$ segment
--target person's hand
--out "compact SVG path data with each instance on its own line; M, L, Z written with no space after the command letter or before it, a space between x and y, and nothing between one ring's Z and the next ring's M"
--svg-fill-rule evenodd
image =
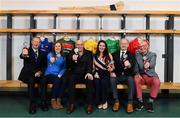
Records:
M111 72L114 70L114 66L111 64L109 64L108 67L108 71Z
M77 63L78 56L79 55L75 54L72 56L72 60L76 62Z
M107 67L108 67L108 71L111 72L115 69L114 65L114 61L112 62L110 62Z
M27 48L23 48L22 53L23 58L24 57L28 57L28 55L29 53Z
M99 79L100 78L98 73L96 72L94 75L94 77Z
M62 75L60 74L58 74L58 78L61 78Z
M136 74L134 77L135 79L138 78L142 79L142 76L140 74Z
M110 73L113 69L111 66L108 66L108 70Z
M116 76L116 75L113 71L111 74L110 72L110 77L115 78Z
M39 71L35 73L35 77L40 77L42 73L43 72Z
M51 65L52 64L56 61L55 57L51 57L50 60Z
M131 66L130 62L128 60L124 61L125 70L126 69L131 67Z
M85 75L85 79L93 80L93 78L92 74L88 73Z
M147 62L144 64L144 68L147 69L149 68L150 64L151 63Z

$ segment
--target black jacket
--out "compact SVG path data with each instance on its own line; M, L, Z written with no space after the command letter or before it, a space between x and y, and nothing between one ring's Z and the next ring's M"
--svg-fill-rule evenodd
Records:
M71 51L70 55L69 53L68 61L70 68L73 73L80 74L92 73L93 67L93 57L92 52L89 51L84 49L83 55L80 57L79 56L76 64L72 59L72 56L75 54L74 51Z
M37 63L35 60L35 54L32 48L30 48L28 49L29 53L28 55L29 55L28 59L27 57L23 57L21 53L20 56L20 58L24 60L24 64L19 76L18 80L20 80L26 83L28 82L28 78L30 77L34 77L34 74L39 71L43 72L43 75L47 64L46 61L46 57L44 53L40 50L38 50L38 54Z
M126 52L127 58L125 59L129 60L130 64L131 64L131 68L125 69L124 70L125 65L124 67L124 62L120 60L120 51L121 50L117 51L116 52L112 54L114 62L115 68L114 72L115 72L117 76L122 75L123 72L124 74L125 75L130 76L134 75L134 71L135 59L133 55L128 51Z

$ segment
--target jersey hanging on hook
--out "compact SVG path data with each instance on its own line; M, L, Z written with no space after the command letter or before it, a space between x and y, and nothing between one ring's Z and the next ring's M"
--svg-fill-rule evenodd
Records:
M73 50L75 46L75 42L72 40L70 39L72 38L69 38L68 34L64 34L62 38L56 41L62 43L63 51L64 55L67 56L69 55L67 54L69 54L71 50Z
M51 50L52 48L52 44L54 44L47 39L49 38L44 37L40 37L41 40L40 49L42 51L47 55Z
M107 37L106 42L108 47L108 51L111 53L113 53L119 50L119 40L115 39L114 35L112 38L112 36L108 38Z

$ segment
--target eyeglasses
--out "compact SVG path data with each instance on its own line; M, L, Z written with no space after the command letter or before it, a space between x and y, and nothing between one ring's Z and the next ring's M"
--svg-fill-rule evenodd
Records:
M146 45L141 45L140 48L145 48L149 46Z

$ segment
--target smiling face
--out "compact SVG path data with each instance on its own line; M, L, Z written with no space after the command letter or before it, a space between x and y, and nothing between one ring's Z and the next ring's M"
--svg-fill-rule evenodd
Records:
M61 43L56 43L55 46L55 51L56 53L60 53L62 48L61 47Z
M98 47L100 53L103 53L104 52L106 48L105 43L101 42Z
M140 47L140 51L144 54L146 54L147 53L149 49L149 45L147 41L145 40L141 42Z
M32 46L32 48L37 49L39 48L40 44L40 38L36 37L34 37L31 42Z
M126 39L121 39L120 42L120 47L122 51L126 51L129 45L129 41Z
M83 46L83 41L79 40L76 42L76 49L77 47L79 52L83 52L84 44Z

